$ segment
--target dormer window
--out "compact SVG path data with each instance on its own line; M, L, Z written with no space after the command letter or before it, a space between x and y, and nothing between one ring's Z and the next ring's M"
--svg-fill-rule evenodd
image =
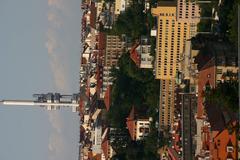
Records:
M227 152L231 152L230 153L234 151L233 146L227 146Z

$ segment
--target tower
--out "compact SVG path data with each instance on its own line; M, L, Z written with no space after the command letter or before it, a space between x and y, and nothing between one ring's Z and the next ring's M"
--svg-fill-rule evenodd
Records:
M57 110L61 108L59 107L71 107L73 112L76 112L78 107L79 107L79 94L66 95L62 95L59 93L48 93L46 94L33 94L34 100L4 100L0 101L0 104L5 105L12 106L10 105L21 106L37 106L44 107L48 110Z

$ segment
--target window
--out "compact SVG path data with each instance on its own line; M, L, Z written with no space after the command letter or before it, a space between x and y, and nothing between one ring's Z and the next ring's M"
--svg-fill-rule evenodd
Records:
M231 152L230 153L234 151L233 146L227 146L227 152Z
M217 74L222 74L222 69L217 69Z

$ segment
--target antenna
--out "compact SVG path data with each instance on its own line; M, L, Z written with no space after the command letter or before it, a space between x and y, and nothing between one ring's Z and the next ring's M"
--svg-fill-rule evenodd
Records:
M57 110L61 108L62 107L71 107L73 112L76 112L79 105L80 94L64 95L59 94L61 93L49 93L45 94L33 94L33 98L34 96L35 100L0 100L0 104L10 106L37 106L44 107L48 110Z

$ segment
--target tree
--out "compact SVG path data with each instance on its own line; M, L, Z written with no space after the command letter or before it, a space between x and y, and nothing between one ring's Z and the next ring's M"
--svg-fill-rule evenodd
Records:
M143 12L144 8L144 6L142 2L139 3L135 1L133 1L134 4L130 7L125 10L125 12L121 13L118 17L115 24L114 23L112 33L118 34L119 35L124 34L128 35L134 39L138 39L141 35L145 35L147 33L146 20L146 16Z
M238 81L229 81L231 82L226 82L218 84L216 88L213 89L209 89L208 92L205 93L206 99L206 100L216 104L220 106L221 107L227 108L234 112L238 111L239 98L238 87Z
M111 94L112 99L112 103L109 110L108 115L108 119L110 127L118 128L121 130L126 130L126 119L133 105L137 110L141 110L143 108L147 109L147 112L141 113L149 117L153 117L154 123L157 118L158 114L156 111L158 107L159 89L159 81L155 80L154 76L150 70L145 70L138 68L135 64L131 59L128 53L124 53L118 61L118 68L113 68L111 72L111 76L114 77ZM159 145L158 144L158 133L156 128L152 126L148 137L142 141L135 142L131 140L131 139L128 133L128 138L123 141L127 143L125 147L120 147L123 140L116 138L114 141L113 145L117 154L112 159L131 160L153 160L158 159L157 149Z

